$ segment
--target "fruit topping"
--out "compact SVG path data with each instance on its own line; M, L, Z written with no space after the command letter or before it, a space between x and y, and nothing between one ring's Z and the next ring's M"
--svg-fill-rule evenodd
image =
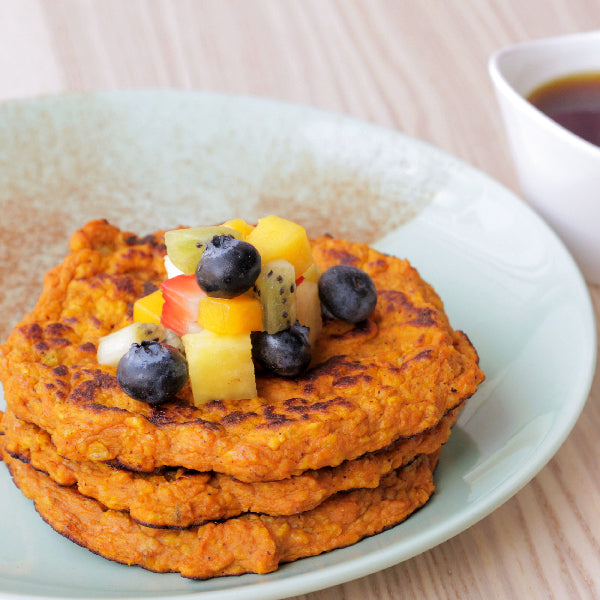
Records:
M262 329L263 313L260 301L247 295L242 295L232 299L214 298L207 296L200 299L198 315L198 323L202 327L219 334L230 335L245 333Z
M319 297L325 309L334 317L350 323L358 323L369 317L375 308L377 300L377 292L372 279L365 271L350 265L334 265L326 270L321 276L318 283Z
M273 334L265 332L251 332L252 348L252 355L255 361L268 372L285 377L294 377L300 374L309 366L311 359L311 353L307 327L296 323L290 327Z
M214 236L227 235L241 239L243 235L236 229L224 225L222 226L212 226L188 228L182 228L165 232L165 242L167 249L167 254L172 264L186 274L194 274L196 267L206 248Z
M161 289L137 300L134 305L134 324L101 339L98 345L98 362L117 367L118 381L129 396L154 404L174 396L189 376L195 406L215 400L234 401L253 398L257 394L255 368L283 377L295 377L307 369L323 326L322 315L357 324L370 316L377 304L377 292L368 273L352 266L336 265L322 273L312 256L311 244L303 226L273 215L262 218L255 227L240 219L232 219L218 226L183 228L166 232L165 267L169 278L161 284Z
M295 271L293 265L286 260L278 259L266 263L255 283L254 290L262 305L263 315L263 329L268 333L275 333L291 326L296 320L297 309L296 302L296 294Z
M139 343L134 343L118 363L116 375L119 385L132 398L146 402L152 405L160 404L174 397L188 380L188 364L184 356L177 350L171 346L153 341L143 341Z
M162 325L173 330L179 335L201 331L198 322L198 314L200 299L207 295L198 285L194 275L180 275L173 278L165 280L161 285L164 301L161 319Z
M294 222L272 215L260 219L252 232L247 236L246 240L257 248L264 263L277 259L285 259L294 266L297 279L312 265L313 261L311 245L304 228Z
M148 295L138 299L134 304L133 313L133 319L135 322L148 323L160 323L164 301L161 290L157 290Z
M261 270L261 256L255 247L249 243L227 235L213 236L197 266L195 273L198 284L210 297L232 298L242 294L250 289L254 284Z
M157 323L148 323L136 322L99 339L97 350L97 359L99 364L116 367L120 360L128 351L132 344L147 341L153 341L170 344L182 353L184 352L184 347L179 337L172 331Z
M252 356L250 333L234 335L221 335L205 329L198 333L185 335L182 339L186 350L194 403L196 407L216 399L233 401L254 398L257 394L254 367Z

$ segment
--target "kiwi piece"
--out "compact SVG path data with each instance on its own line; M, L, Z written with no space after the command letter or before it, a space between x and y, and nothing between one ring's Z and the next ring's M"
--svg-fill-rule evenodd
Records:
M193 274L200 259L207 245L214 236L229 235L237 239L242 239L242 234L233 228L222 225L220 226L209 226L178 229L165 232L165 242L167 249L167 254L172 263L185 274Z
M255 284L254 290L261 303L263 310L263 328L269 335L286 329L296 322L297 315L295 269L291 263L283 259L278 259L268 262L263 266Z

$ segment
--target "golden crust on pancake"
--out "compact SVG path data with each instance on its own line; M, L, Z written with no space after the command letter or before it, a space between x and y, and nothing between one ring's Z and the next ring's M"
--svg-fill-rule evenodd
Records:
M95 499L108 508L128 511L132 519L147 526L185 528L208 521L234 517L246 511L274 515L289 515L313 509L334 493L353 489L377 487L386 475L411 461L419 454L429 454L438 450L447 440L458 416L460 407L445 416L433 430L395 444L391 448L364 455L352 461L346 461L337 467L308 471L295 477L273 482L244 483L222 474L193 472L182 469L170 470L164 474L147 475L116 468L101 463L72 461L59 456L47 433L33 425L19 420L9 411L5 413L1 423L4 434L4 446L7 453L46 473L57 483L64 486L77 486L78 492Z
M336 494L311 511L291 516L271 516L248 514L216 523L209 523L196 528L181 530L149 528L136 523L125 513L104 508L96 501L79 494L73 487L60 486L46 475L4 453L4 458L16 484L28 498L32 499L39 514L58 532L75 542L109 559L130 565L135 564L156 572L179 572L186 577L201 578L248 573L266 573L275 570L279 564L352 544L367 536L375 534L400 522L425 503L433 492L432 477L438 454L418 456L410 465L393 472L384 478L380 486L372 490L358 490Z
M385 447L400 438L414 436L435 426L443 416L474 393L483 378L476 353L464 335L451 329L438 296L406 261L381 254L365 246L325 237L317 239L312 246L316 262L323 268L339 263L354 264L370 274L378 289L378 304L371 319L357 326L328 321L316 346L312 369L292 381L266 375L257 378L259 397L241 402L214 401L199 408L192 407L190 387L185 387L177 401L156 408L129 398L117 385L114 369L97 365L95 355L98 338L130 322L133 301L164 279L163 262L164 247L161 234L141 238L121 232L104 221L95 221L73 235L69 257L46 275L44 290L37 305L0 348L0 375L8 405L15 415L48 431L60 455L73 460L114 462L136 471L151 472L165 465L225 473L247 482L282 479L313 469L337 465Z

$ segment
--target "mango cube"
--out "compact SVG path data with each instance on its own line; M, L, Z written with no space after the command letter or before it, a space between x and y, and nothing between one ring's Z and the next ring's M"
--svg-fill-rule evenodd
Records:
M263 264L276 259L284 259L291 263L295 269L296 278L300 277L313 263L312 251L308 237L304 228L293 222L274 215L261 218L252 232L247 236L246 241L256 247L261 256L261 260Z
M227 335L233 335L262 330L263 314L261 302L257 299L247 295L242 295L231 299L216 298L207 296L200 299L198 315L198 322L200 326L218 334Z
M160 323L164 300L161 289L156 291L144 297L140 298L134 303L133 316L134 322L149 323Z
M242 239L244 239L254 230L254 226L249 224L241 218L237 218L235 219L229 220L224 223L223 222L223 226L228 227L237 231L242 235Z
M250 333L234 335L220 335L205 329L197 333L187 334L182 337L187 357L194 404L198 406L217 399L234 401L254 398L257 394Z

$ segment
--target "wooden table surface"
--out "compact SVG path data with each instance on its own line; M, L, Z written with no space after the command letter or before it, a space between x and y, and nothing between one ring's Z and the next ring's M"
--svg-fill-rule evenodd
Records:
M487 59L492 52L516 41L600 28L600 0L83 0L0 0L0 100L77 90L173 87L267 96L346 113L406 132L429 142L465 160L520 193L487 71ZM554 458L531 483L490 516L444 544L392 568L346 584L299 597L312 600L383 600L399 598L600 598L600 379L596 377L590 397L577 426ZM600 308L600 286L590 286L597 313Z

